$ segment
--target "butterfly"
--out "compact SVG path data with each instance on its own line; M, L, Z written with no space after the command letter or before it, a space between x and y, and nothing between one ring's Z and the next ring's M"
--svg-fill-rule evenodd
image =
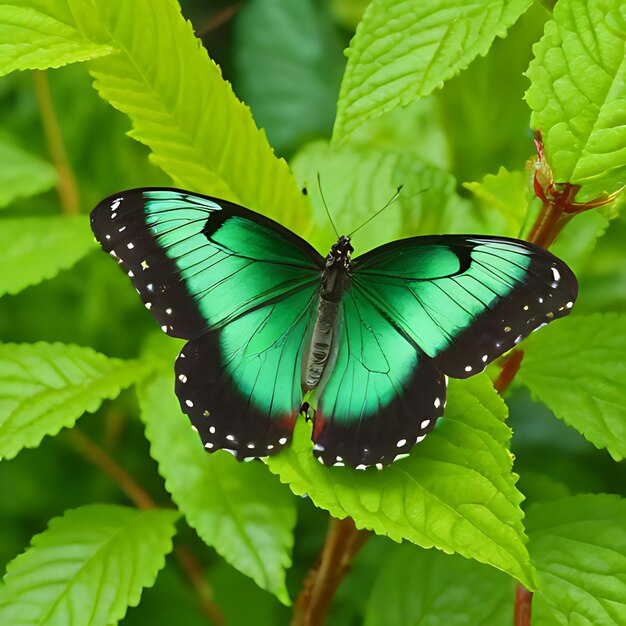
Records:
M383 467L404 456L432 430L445 408L447 376L464 379L477 373L538 328L569 313L578 294L577 280L566 264L539 246L511 238L474 235L422 236L393 241L354 258L350 237L341 236L324 258L304 239L267 217L227 201L170 187L127 190L104 199L91 213L91 224L97 240L127 273L145 305L166 334L188 340L175 363L175 393L209 453L224 448L240 460L277 454L290 444L297 416L313 420L313 453L324 466Z

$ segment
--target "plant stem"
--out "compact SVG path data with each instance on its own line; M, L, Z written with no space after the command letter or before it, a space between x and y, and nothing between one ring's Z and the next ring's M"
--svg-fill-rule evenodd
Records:
M229 21L234 17L236 13L242 6L242 2L237 2L237 3L218 11L210 17L207 23L196 31L196 37L203 38L208 34L216 30Z
M501 395L509 386L519 370L524 354L522 350L517 350L512 352L501 360L500 363L502 369L497 379L494 381L493 386L497 393Z
M114 481L134 504L137 508L145 510L158 507L156 503L141 485L112 458L84 433L75 427L67 432L68 440L74 449L86 459L98 467ZM175 546L174 553L181 568L196 593L200 607L211 622L217 626L224 626L224 618L218 606L215 602L213 592L204 574L200 565L190 550L184 546Z
M35 70L33 74L35 93L40 113L47 146L58 176L57 187L62 212L67 215L77 215L80 211L79 195L75 177L68 158L59 124L54 108L49 85L45 71Z
M519 582L516 587L516 592L514 616L514 626L531 626L531 606L533 594L522 585Z
M102 449L77 427L67 431L69 441L76 451L89 461L95 465L111 478L134 504L137 508L144 509L156 508L156 504L150 496L136 480Z
M210 619L215 626L224 626L225 622L224 618L219 607L215 601L213 591L206 579L204 572L192 552L185 545L180 545L175 548L175 553L180 565L195 591L204 614Z
M339 585L350 569L352 560L370 536L370 531L356 529L352 519L348 517L342 520L330 518L328 533L321 553L316 563L307 574L300 594L295 602L291 626L320 626L324 623Z

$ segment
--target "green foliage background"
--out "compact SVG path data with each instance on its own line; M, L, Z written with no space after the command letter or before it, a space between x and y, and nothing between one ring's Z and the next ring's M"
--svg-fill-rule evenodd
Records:
M237 464L227 453L205 454L173 397L172 363L181 343L162 337L126 279L93 241L86 215L102 197L131 186L174 185L236 201L285 223L325 252L334 238L317 189L317 173L339 229L354 229L404 185L398 201L354 238L360 252L400 236L465 231L525 237L540 208L531 188L532 129L541 131L555 182L580 185L580 203L617 192L626 184L626 7L618 0L560 0L556 5L525 0L372 0L250 0L246 2L175 0L15 0L0 4L0 489L0 561L7 571L0 592L0 624L43 624L273 624L289 623L290 606L324 541L329 516L353 518L357 527L374 531L334 599L330 624L512 624L516 580L534 592L533 624L626 624L626 302L626 225L621 211L623 198L576 216L552 248L576 270L581 293L572 315L525 340L523 366L503 401L492 389L498 366L466 382L451 381L449 405L439 427L405 459L380 472L321 467L310 454L310 425L298 424L292 448L266 463Z

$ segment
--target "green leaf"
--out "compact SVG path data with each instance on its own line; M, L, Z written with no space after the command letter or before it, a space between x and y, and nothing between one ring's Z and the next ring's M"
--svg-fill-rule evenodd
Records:
M496 36L505 36L507 30L531 4L533 0L476 0L470 3L459 0L373 0L367 9L348 50L348 62L341 88L333 140L342 141L363 122L399 106L404 106L442 86L444 82L466 67L477 55L485 55Z
M266 130L270 142L282 154L293 152L304 139L330 135L334 119L336 102L345 61L342 52L342 44L328 13L311 0L253 0L240 8L235 21L235 60L239 78L236 82L237 93L252 109L257 124Z
M450 556L434 550L425 551L406 545L395 548L385 562L377 578L367 604L365 626L407 626L421 624L444 624L448 626L499 626L512 623L514 603L514 581L501 572L455 555Z
M356 129L350 138L349 146L353 148L376 149L406 155L412 154L416 159L448 171L450 171L449 142L440 119L440 106L434 96L430 96L403 107L397 108L380 116L367 121Z
M308 224L309 206L297 188L285 161L276 158L263 133L256 128L249 109L236 98L229 83L222 78L220 70L194 35L191 25L184 19L176 0L69 0L82 29L89 38L115 47L115 54L90 62L89 66L99 94L113 106L129 116L133 125L130 136L150 147L152 160L171 176L177 186L229 199L277 219L292 229L300 230Z
M625 365L626 337L623 331L626 323L626 315L609 313L567 318L534 334L524 342L524 358L517 378L530 389L534 396L551 409L555 415L580 432L598 448L606 448L616 461L626 457L626 369Z
M86 216L66 217L65 216L44 217L3 218L0 224L0 248L2 252L0 259L0 295L6 293L15 294L27 287L53 277L61 270L69 268L96 246Z
M111 53L112 47L87 40L77 29L67 0L14 0L0 6L0 76L16 70L56 68L67 64L86 60Z
M626 623L626 501L615 495L578 495L547 504L531 507L528 512L527 525L530 538L530 550L538 573L539 591L535 593L532 606L533 626L552 626L556 624L620 626Z
M462 184L465 188L471 191L478 200L485 206L487 214L492 224L498 224L498 234L515 237L519 235L526 216L528 203L526 198L528 178L524 173L516 171L510 173L503 167L501 167L496 175L487 174L481 182L470 182Z
M20 147L8 136L3 133L0 136L0 162L2 166L0 170L0 208L6 207L19 197L28 197L42 193L50 189L55 185L57 178L56 171L52 165L35 155L25 151Z
M468 68L455 77L447 81L443 89L434 92L431 97L437 102L435 119L445 131L451 171L459 181L481 181L486 172L496 172L502 165L510 171L523 170L525 162L535 151L529 129L529 108L523 97L529 83L524 73L532 56L532 45L542 36L544 23L550 17L544 3L535 1L507 32L506 38L496 38L485 56L476 58Z
M52 519L46 531L33 537L30 548L7 565L4 587L0 591L0 623L13 626L50 625L62 624L66 626L104 626L115 623L125 615L128 606L136 606L140 600L142 589L153 585L158 572L165 565L165 557L172 549L172 538L176 531L175 523L180 515L177 511L154 510L140 511L119 506L94 504L68 511L61 517Z
M314 207L314 231L306 238L321 250L327 250L336 238L326 212L317 183L318 172L325 198L337 227L343 233L352 232L388 203L402 184L402 191L394 203L382 215L375 218L355 235L356 253L361 254L376 246L405 236L449 232L481 232L483 225L476 217L470 204L455 193L456 180L449 173L417 159L414 155L384 150L369 149L364 146L331 149L326 142L315 142L299 152L291 165L302 187L306 187Z
M520 505L523 497L515 487L517 476L511 473L512 457L508 449L510 431L503 421L507 414L506 405L496 394L485 374L466 381L450 381L449 402L444 416L424 441L414 448L409 458L396 462L382 471L370 470L361 472L348 468L325 468L313 457L310 427L301 421L296 427L292 447L267 461L270 469L298 495L308 494L315 505L328 511L336 518L352 517L359 528L367 528L398 541L405 539L426 548L435 547L486 563L511 574L530 588L534 587L533 571L526 548Z
M8 344L0 344L0 458L12 458L24 447L36 447L45 435L55 435L64 427L71 427L83 413L96 411L104 399L116 397L122 389L129 386L145 375L145 369L136 362L108 358L90 349L73 345L40 343L34 344Z
M166 488L189 523L206 543L210 545L234 567L251 578L261 587L275 594L282 603L289 604L289 599L285 585L285 571L291 564L291 553L296 512L294 499L271 475L261 463L239 463L227 453L222 451L209 455L180 409L173 390L173 376L161 375L140 388L140 403L153 458L159 463L159 470L166 482Z
M330 0L330 10L337 21L347 28L353 30L357 25L361 19L370 0Z
M599 239L604 235L609 225L609 219L596 209L587 211L576 216L559 235L551 249L554 254L563 260L577 273L585 270L589 264L590 258L595 249Z
M526 73L532 84L526 94L526 99L532 110L531 127L541 131L547 157L556 181L582 185L578 200L592 199L606 192L612 192L623 186L626 175L626 87L626 27L622 0L560 0L555 6L552 20L546 24L544 36L534 48L535 57Z

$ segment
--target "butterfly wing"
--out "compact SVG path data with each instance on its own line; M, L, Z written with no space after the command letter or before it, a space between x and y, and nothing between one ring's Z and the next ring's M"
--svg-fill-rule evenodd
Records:
M314 454L326 465L347 465L362 469L375 464L379 469L405 454L431 430L444 409L446 394L444 375L436 368L432 360L419 349L407 334L399 330L356 285L352 285L344 296L339 331L340 340L336 361L329 379L323 389L315 415L313 432Z
M496 237L451 235L413 238L390 243L357 258L353 264L353 281L399 329L412 339L435 363L442 372L452 377L463 378L476 374L539 327L569 313L577 297L578 287L575 276L566 264L544 249L524 241Z
M174 189L136 189L114 195L100 203L91 214L92 227L104 250L111 253L130 277L142 300L166 333L189 340L176 361L176 392L183 411L188 415L209 452L226 447L240 459L276 453L289 442L301 400L300 386L302 351L310 331L323 259L309 244L270 219L225 201Z
M187 414L208 451L227 449L239 459L267 456L277 453L291 442L293 428L302 402L301 383L301 367L303 351L311 332L317 298L317 291L302 290L281 300L259 308L240 317L218 330L210 331L186 344L176 362L176 391L183 411Z
M317 284L323 263L321 256L308 243L274 221L232 203L175 189L132 189L109 197L98 204L91 214L92 229L103 248L114 257L129 276L145 305L167 334L186 339L197 337L208 330L217 328L269 301Z
M577 282L570 269L550 253L529 243L505 238L474 236L431 236L391 242L352 261L351 284L344 298L339 350L335 366L320 398L314 426L314 453L327 465L346 464L361 468L371 465L383 466L406 453L432 429L445 404L445 375L462 378L476 374L538 327L570 312L577 295Z

